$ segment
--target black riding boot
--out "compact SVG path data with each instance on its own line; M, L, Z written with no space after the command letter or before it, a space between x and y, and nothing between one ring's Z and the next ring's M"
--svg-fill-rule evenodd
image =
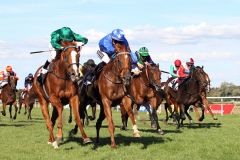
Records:
M42 70L39 77L38 75L38 80L41 85L43 85L44 84L47 73L42 73ZM48 60L47 60L44 65L42 69L43 69L47 70L50 63Z

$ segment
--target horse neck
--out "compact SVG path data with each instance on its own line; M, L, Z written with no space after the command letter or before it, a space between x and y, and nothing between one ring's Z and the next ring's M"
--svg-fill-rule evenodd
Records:
M65 65L63 61L60 59L56 60L55 62L53 62L52 66L53 64L53 69L51 70L55 73L58 73L59 76L61 76L65 77L66 75L65 76L66 70Z
M107 75L112 76L115 80L117 78L117 74L116 65L114 65L114 61L115 60L111 61L106 65L106 69L102 71L106 72L104 73Z

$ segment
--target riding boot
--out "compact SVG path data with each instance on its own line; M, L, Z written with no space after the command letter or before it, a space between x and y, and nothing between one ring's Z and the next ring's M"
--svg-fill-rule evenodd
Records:
M38 75L38 80L41 85L43 85L45 81L46 76L48 71L48 67L50 63L48 60L47 60L41 70L41 72L39 76Z

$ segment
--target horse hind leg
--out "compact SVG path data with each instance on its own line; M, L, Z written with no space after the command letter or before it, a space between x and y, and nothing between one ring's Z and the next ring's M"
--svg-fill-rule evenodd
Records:
M156 128L158 133L162 135L164 134L164 133L160 126L158 121L158 117L157 112L155 108L153 108L152 111L152 116L156 124Z
M6 116L6 110L5 112L6 108L6 105L7 104L3 103L3 111L0 112L3 114L1 115Z
M121 103L120 105L121 115L122 125L121 130L125 130L126 132L127 128L127 124L128 116L126 111L123 105Z

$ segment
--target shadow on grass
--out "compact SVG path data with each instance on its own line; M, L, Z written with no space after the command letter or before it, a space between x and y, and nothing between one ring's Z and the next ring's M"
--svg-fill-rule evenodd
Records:
M17 127L30 126L32 124L19 124L13 123L11 124L0 124L0 127L4 127L8 126Z
M183 127L186 127L190 129L195 129L208 128L206 129L215 128L221 128L222 126L222 124L220 123L203 123L197 124L199 123L196 123L192 124L183 124Z
M146 149L150 145L158 143L158 144L161 143L172 141L172 139L167 137L163 139L162 137L158 137L150 136L137 138L133 137L125 136L120 134L116 134L115 137L115 141L118 146L129 146L134 143L136 144L140 144L144 145L140 148L142 149ZM99 143L95 143L96 139L94 138L92 138L94 146L91 148L94 150L98 149L100 147L106 146L110 146L111 142L111 138L109 137L100 137L99 141L100 141ZM78 137L68 137L65 141L60 144L62 145L66 144L70 142L75 142L82 146L86 146L86 144L83 144L82 138ZM70 150L74 148L66 148L66 150Z

